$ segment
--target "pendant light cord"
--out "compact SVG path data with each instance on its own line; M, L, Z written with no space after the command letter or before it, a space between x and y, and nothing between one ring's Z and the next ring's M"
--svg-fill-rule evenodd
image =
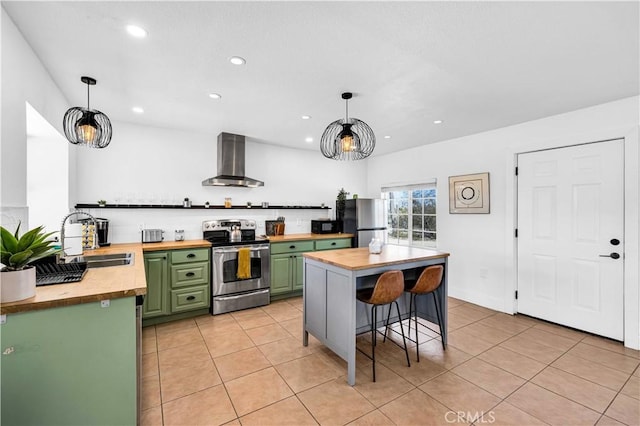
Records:
M90 110L90 92L89 94L90 89L90 85L91 84L87 83L87 110L91 111Z
M346 113L345 124L348 124L349 123L348 114L348 99L345 99L346 107L345 106L346 110Z

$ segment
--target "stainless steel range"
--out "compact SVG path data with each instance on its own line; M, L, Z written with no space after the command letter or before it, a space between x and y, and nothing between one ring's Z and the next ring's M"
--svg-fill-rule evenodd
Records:
M238 219L224 219L204 221L202 227L204 239L212 243L212 261L211 276L212 296L211 313L214 315L269 304L270 300L270 253L268 239L256 239L256 222L252 220ZM245 272L250 271L247 278L238 278L241 252L249 252L247 265L240 265L245 267Z

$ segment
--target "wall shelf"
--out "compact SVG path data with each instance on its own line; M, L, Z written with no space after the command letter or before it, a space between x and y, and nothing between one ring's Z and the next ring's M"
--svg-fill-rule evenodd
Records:
M84 209L88 208L95 209L173 209L184 209L182 210L197 209L214 210L218 209L225 210L237 209L242 210L262 210L285 209L299 210L304 209L318 210L317 209L327 210L332 208L325 206L295 206L269 205L269 207L264 208L259 205L255 205L248 207L245 205L234 205L231 207L226 207L223 205L210 205L208 208L203 205L193 205L190 207L184 207L180 205L140 204L106 204L104 207L97 204L84 204L80 203L75 205L76 209Z

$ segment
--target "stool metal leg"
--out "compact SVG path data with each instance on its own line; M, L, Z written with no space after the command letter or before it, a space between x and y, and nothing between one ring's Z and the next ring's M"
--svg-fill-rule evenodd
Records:
M388 333L388 327L390 319L390 315L392 306L390 304L385 326L385 332L383 340L383 342L386 342L386 338Z
M411 366L410 363L406 341L403 329L402 322L403 321L399 321L402 335L404 348L408 366L409 367ZM396 300L395 302L398 314L399 318L400 316L399 306ZM391 306L390 305L389 310L391 310Z
M375 367L375 349L377 337L376 338L377 309L377 305L372 305L372 323L371 327L372 337L372 360L373 378L373 382L377 381L376 380Z
M418 331L417 310L417 303L416 299L417 295L413 293L412 293L414 313L415 330L416 342L416 350L417 362L420 362L419 355L419 342ZM409 323L411 320L411 318L409 318Z
M434 291L432 294L433 296L436 309L436 312L438 320L441 336L441 341L443 349L444 350L446 350L443 338L444 333L443 332L443 326L442 319L440 313L438 301Z
M409 293L410 295L409 313L408 322L408 331L407 335L410 336L411 326L411 317L412 309L413 297L413 293Z

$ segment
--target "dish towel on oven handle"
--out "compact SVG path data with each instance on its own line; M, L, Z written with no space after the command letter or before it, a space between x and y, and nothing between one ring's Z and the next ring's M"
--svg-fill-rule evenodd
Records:
M251 265L250 248L245 247L238 250L238 259L237 278L241 280L251 278Z

